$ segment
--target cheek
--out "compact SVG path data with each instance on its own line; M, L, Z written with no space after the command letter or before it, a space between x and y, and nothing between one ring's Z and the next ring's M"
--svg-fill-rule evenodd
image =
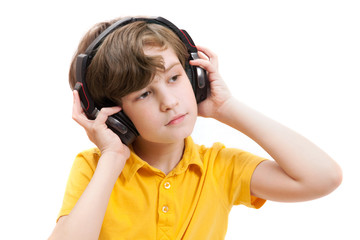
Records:
M142 133L147 132L150 130L154 129L154 126L159 122L158 115L153 113L155 112L148 108L144 108L140 109L136 109L138 110L132 109L135 111L131 111L129 117L133 122L137 130L139 131L140 135L142 135Z
M183 89L186 89L185 93L182 95L182 99L186 99L187 103L192 109L194 111L197 113L197 105L195 95L192 87L190 81L185 85Z

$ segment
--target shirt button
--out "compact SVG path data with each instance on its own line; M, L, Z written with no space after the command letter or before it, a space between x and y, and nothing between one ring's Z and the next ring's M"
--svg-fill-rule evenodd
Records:
M163 206L162 209L163 212L166 213L170 210L169 209L168 206Z
M169 182L165 182L164 184L164 188L167 189L168 189L172 186L171 185Z

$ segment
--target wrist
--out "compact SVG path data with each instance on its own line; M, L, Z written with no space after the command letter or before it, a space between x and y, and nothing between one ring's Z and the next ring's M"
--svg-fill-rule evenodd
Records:
M214 117L212 117L218 121L225 123L227 122L227 119L231 118L233 114L234 108L236 108L236 106L240 104L233 96L231 96L218 107L214 114Z
M120 142L121 143L115 143L102 148L100 148L101 153L102 157L103 155L107 155L112 157L115 158L119 158L123 157L126 160L130 155L130 151L128 147L127 146Z
M98 168L100 163L102 167L104 167L110 169L115 173L119 175L125 165L126 162L129 157L130 153L124 152L115 151L109 150L105 150L101 152L101 156L99 160L98 166Z

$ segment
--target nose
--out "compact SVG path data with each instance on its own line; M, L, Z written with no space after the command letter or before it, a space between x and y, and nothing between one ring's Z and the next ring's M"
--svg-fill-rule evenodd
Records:
M162 91L162 92L159 97L160 97L160 107L161 111L167 111L171 110L177 106L179 102L177 96L168 91Z

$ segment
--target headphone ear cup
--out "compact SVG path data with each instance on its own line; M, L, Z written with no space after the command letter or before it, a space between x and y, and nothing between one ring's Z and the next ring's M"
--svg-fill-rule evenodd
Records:
M128 145L132 143L136 138L139 134L137 130L134 125L128 117L123 111L121 111L109 117L107 121L106 122L107 126L119 136L122 142L126 145Z
M199 67L190 65L189 62L186 62L185 67L185 71L189 79L193 89L197 103L199 103L206 99L210 92L210 85L208 79L207 74L205 70Z

